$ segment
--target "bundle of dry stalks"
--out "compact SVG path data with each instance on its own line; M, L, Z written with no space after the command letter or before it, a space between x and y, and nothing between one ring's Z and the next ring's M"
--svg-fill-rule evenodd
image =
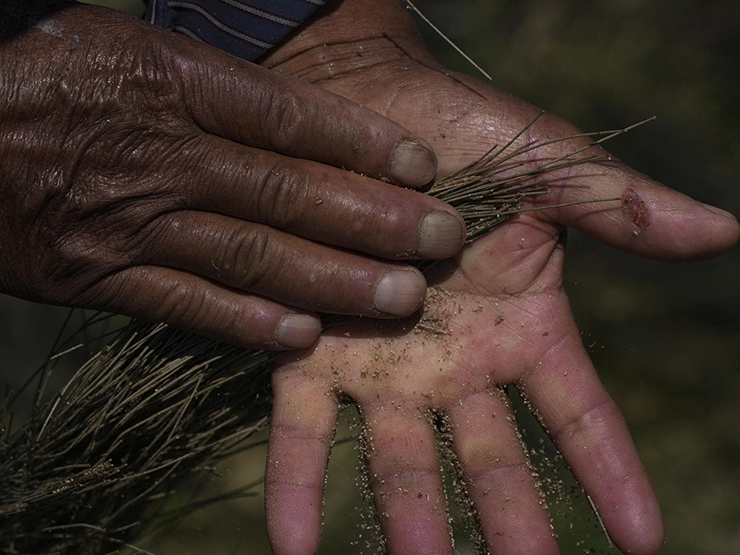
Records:
M45 554L116 553L125 546L143 554L147 552L129 545L135 538L154 524L183 515L191 506L171 514L157 514L163 502L184 478L209 469L223 459L248 447L247 440L266 424L270 409L270 352L241 349L164 326L133 321L114 333L106 345L83 365L64 388L42 407L41 394L57 359L53 356L37 377L38 389L32 418L18 430L12 430L12 407L6 402L0 415L0 554ZM592 146L634 128L562 138L558 142L589 136L599 139L554 160L533 162L532 153L555 141L514 146L534 121L506 144L492 148L489 153L452 176L438 181L428 192L458 208L468 226L468 240L474 240L522 211L524 198L549 193L548 176L564 167L604 160L608 156L588 151ZM87 322L92 324L107 316L99 315ZM60 345L58 351L68 350L68 345Z

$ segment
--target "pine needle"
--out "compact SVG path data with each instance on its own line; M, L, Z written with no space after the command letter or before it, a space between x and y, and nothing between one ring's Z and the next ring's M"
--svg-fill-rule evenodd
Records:
M413 11L431 28L442 38L456 51L462 56L482 74L488 79L492 81L492 77L460 48L436 26L409 0L406 0L407 8Z

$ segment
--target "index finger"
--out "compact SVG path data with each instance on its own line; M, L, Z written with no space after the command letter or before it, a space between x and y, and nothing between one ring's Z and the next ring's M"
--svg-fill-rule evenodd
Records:
M659 506L651 485L621 413L602 385L580 340L580 335L573 321L569 330L563 330L563 338L551 347L521 383L524 393L538 411L547 430L561 451L579 482L593 499L608 531L617 546L626 553L638 555L654 555L661 550L664 540L664 530Z
M183 79L185 102L194 122L204 131L230 140L300 158L309 159L411 187L421 186L430 182L436 174L437 160L430 144L403 127L371 110L318 87L238 59L206 45L198 45L198 50L188 46L176 60L179 72Z
M273 405L265 480L265 508L268 536L274 555L298 555L317 552L321 533L325 479L338 413L338 404L334 395L327 395L327 388L323 382L303 373L301 369L284 369L275 371L272 378Z

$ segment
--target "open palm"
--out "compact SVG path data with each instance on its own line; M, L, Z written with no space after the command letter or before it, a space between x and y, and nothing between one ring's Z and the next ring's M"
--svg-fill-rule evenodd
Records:
M658 504L620 413L599 380L583 346L562 286L563 230L572 226L616 248L658 260L690 261L715 256L736 243L739 228L734 217L683 196L612 160L566 168L550 176L552 193L531 204L568 204L603 198L620 198L621 202L573 205L525 213L467 247L457 258L437 267L427 276L432 287L424 312L415 320L396 323L364 321L334 329L307 353L286 355L273 380L275 401L266 487L268 530L277 555L315 552L318 543L324 478L340 397L349 397L358 403L367 428L371 479L390 552L402 554L451 553L435 436L427 414L448 417L454 445L489 549L498 554L556 553L558 548L501 387L514 383L528 399L598 509L615 543L626 553L656 553L663 545L663 529ZM301 76L384 114L429 140L438 154L441 175L452 173L488 151L495 144L504 144L538 114L537 108L468 77L447 73L428 56L412 33L396 26L391 33L368 34L367 40L344 40L338 22L360 18L358 3L347 1L329 16L315 23L267 61L274 68ZM558 118L545 116L520 139L522 146L576 133L575 128ZM528 163L560 157L589 142L585 138L533 150ZM329 45L311 46L313 33ZM326 34L334 29L337 41L326 41ZM594 147L579 156L601 152Z

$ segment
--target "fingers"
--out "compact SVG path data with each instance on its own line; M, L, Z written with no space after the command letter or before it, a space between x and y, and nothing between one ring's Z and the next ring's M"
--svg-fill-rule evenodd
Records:
M324 483L337 417L337 404L335 398L327 395L325 385L300 372L278 372L273 376L273 404L265 482L265 505L269 541L275 555L307 555L317 553L321 530Z
M317 339L321 329L321 323L316 315L296 311L266 299L232 290L185 272L154 266L139 266L121 272L103 280L94 287L83 301L82 306L123 314L144 320L164 323L225 342L250 347L269 349L289 349L309 346Z
M447 510L443 486L440 474L435 435L426 417L416 408L409 409L399 408L396 404L368 406L366 403L363 407L363 418L367 426L368 456L370 478L389 551L394 555L432 555L453 552L447 520Z
M466 398L463 404L454 404L449 412L455 449L463 470L468 492L475 507L484 535L488 549L493 553L505 555L559 554L558 544L552 533L549 518L520 440L513 415L501 392L497 390L478 393Z
M575 228L613 247L646 258L668 261L693 261L715 257L732 247L740 236L740 226L734 216L717 208L705 205L683 194L669 188L610 158L573 167L552 173L552 194L538 198L534 204L538 206L578 203L603 199L619 199L615 201L578 205L545 210L538 215L548 220ZM581 138L558 143L534 152L533 156L552 160L566 156L590 144L592 139ZM541 125L544 137L565 137L578 132L573 126L554 116L548 116L534 124L533 133L538 133ZM609 156L601 147L593 147L568 159L592 156Z
M178 62L184 85L187 106L196 124L209 133L237 142L301 158L309 159L413 187L428 184L436 175L436 157L427 143L399 125L368 109L319 88L236 59L214 49L198 45L198 50L190 47Z
M427 195L399 188L318 163L287 157L270 152L246 147L215 137L204 135L197 145L198 154L186 153L176 157L171 170L172 175L182 175L190 208L215 212L271 226L302 237L386 258L446 258L455 254L463 245L465 238L465 225L459 214L448 205Z
M311 242L262 225L244 222L223 216L201 212L178 212L167 217L151 246L148 256L150 263L178 268L203 275L231 287L293 306L319 312L379 316L405 316L415 311L422 301L427 286L422 273L410 266L385 263Z
M563 454L578 480L593 500L614 543L624 552L636 555L654 555L663 547L664 531L659 507L650 483L623 418L618 409L602 386L582 345L574 322L572 328L556 345L549 349L534 371L530 372L523 381L523 392L537 409L546 427Z

